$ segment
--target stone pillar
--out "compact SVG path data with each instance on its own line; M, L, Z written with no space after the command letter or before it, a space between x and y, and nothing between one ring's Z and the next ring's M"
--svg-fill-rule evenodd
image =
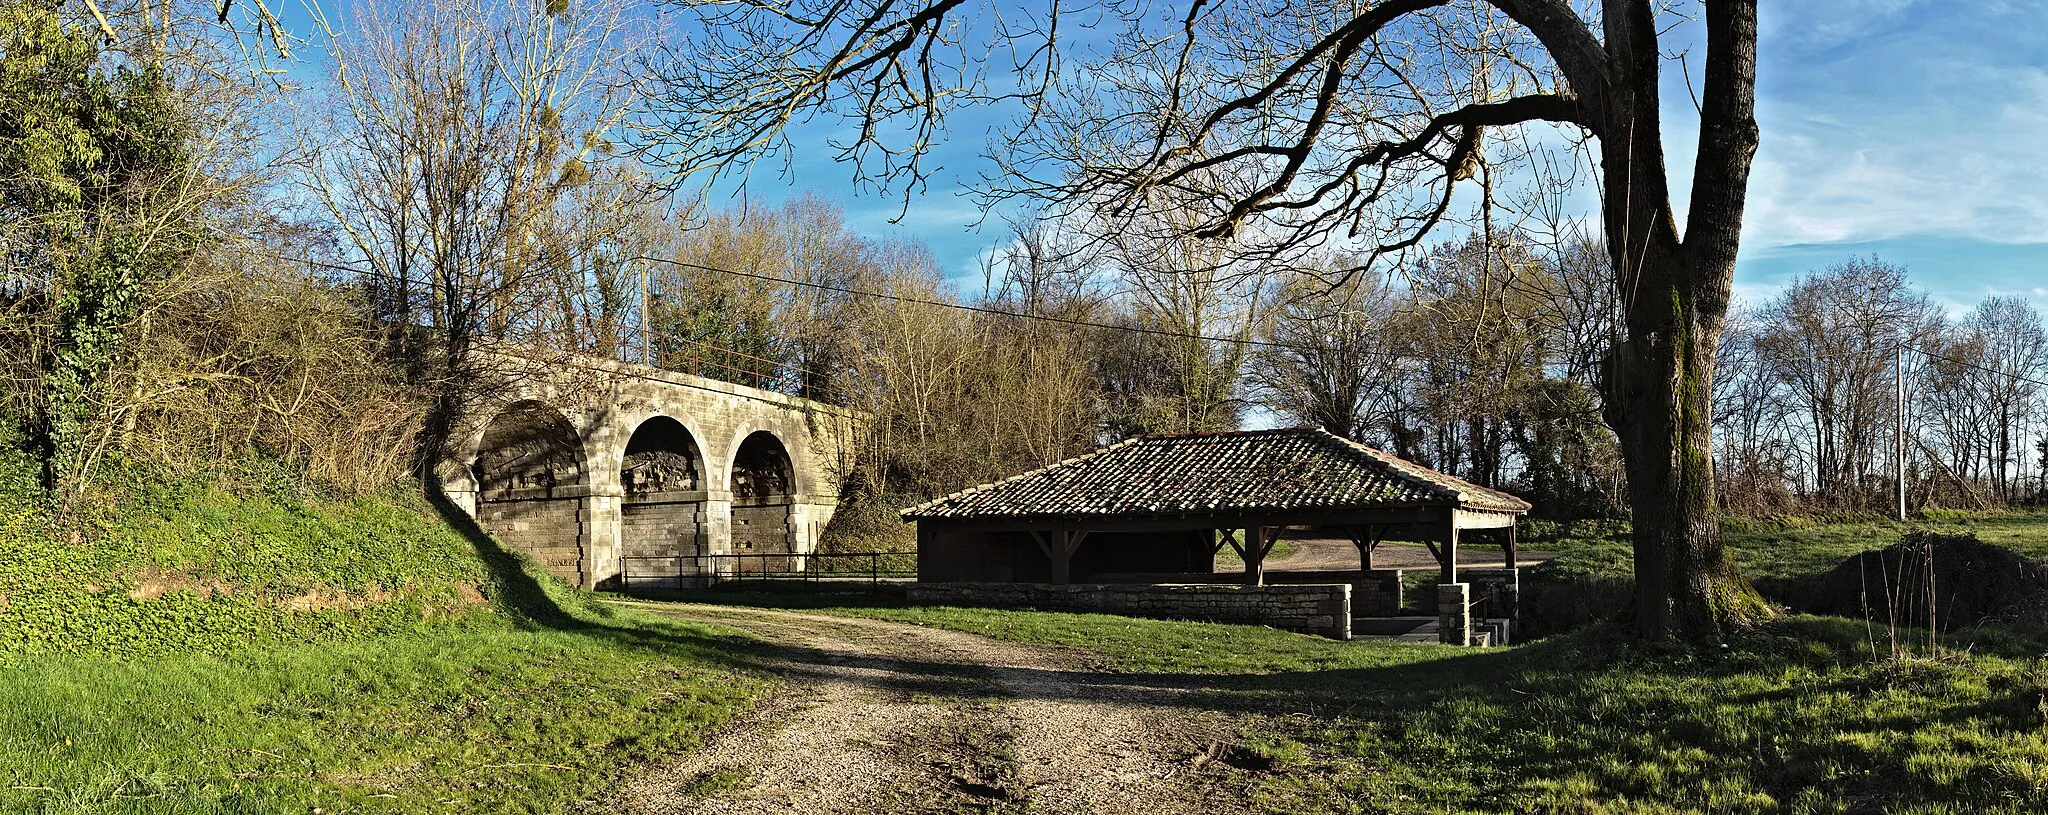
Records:
M701 551L708 555L729 555L733 553L732 542L732 493L728 490L709 490L701 508L702 517L701 534ZM705 573L710 574L727 574L735 571L733 562L714 560L705 564ZM708 582L716 582L713 576Z
M1472 637L1472 628L1469 610L1469 585L1461 583L1439 584L1437 593L1439 617L1439 641L1443 643L1464 646L1470 645Z
M623 492L614 490L595 491L581 499L581 510L586 523L581 570L585 589L611 588L616 586L620 573L623 544L622 535L623 522L622 511Z

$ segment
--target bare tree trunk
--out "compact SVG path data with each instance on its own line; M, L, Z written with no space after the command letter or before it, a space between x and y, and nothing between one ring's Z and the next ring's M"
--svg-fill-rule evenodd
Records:
M1749 169L1759 139L1754 114L1756 8L1754 2L1707 4L1708 47L1699 150L1687 231L1682 240L1671 207L1658 122L1657 77L1659 65L1654 14L1648 2L1608 8L1606 19L1610 56L1619 70L1635 74L1627 99L1617 94L1608 108L1602 151L1609 246L1624 309L1625 337L1610 356L1605 411L1620 440L1629 482L1636 584L1632 613L1635 632L1644 639L1713 639L1732 627L1771 617L1772 611L1742 577L1722 546L1715 495L1712 442L1713 376L1719 338L1729 302Z
M1725 551L1719 529L1712 452L1712 382L1720 315L1693 302L1676 283L1688 277L1685 261L1674 255L1655 253L1644 262L1642 300L1663 304L1662 315L1632 315L1630 335L1611 356L1607 416L1620 438L1629 485L1637 589L1630 613L1637 633L1648 639L1705 639L1719 636L1726 627L1768 618L1772 612L1741 575ZM1653 288L1651 280L1667 283Z

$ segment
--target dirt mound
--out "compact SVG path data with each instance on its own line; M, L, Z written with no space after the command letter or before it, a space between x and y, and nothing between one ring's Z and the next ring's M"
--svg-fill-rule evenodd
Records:
M1955 536L1913 531L1888 548L1852 557L1814 581L1799 609L1811 613L1866 617L1904 626L1926 627L1931 616L1941 630L1950 631L1989 621L2048 621L2048 562L2030 561L2011 549L1979 541L1974 534Z

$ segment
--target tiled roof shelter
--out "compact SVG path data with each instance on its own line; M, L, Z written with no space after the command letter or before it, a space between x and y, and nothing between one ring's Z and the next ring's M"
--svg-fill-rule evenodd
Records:
M1360 549L1363 568L1369 569L1372 547L1393 535L1430 542L1449 581L1454 582L1458 531L1470 529L1506 529L1504 547L1509 567L1513 567L1513 521L1531 505L1516 497L1441 473L1314 428L1137 437L1046 468L969 489L902 511L902 518L919 523L921 580L999 580L1044 576L1054 583L1068 583L1084 542L1093 534L1100 542L1090 556L1079 559L1082 570L1128 572L1212 571L1214 553L1227 543L1244 557L1248 584L1262 582L1264 560L1279 527L1306 525L1345 529ZM982 561L1001 560L1000 533L1028 535L1044 559L1032 564L1012 554L1008 569ZM1186 533L1201 533L1211 557L1181 551L1190 539Z

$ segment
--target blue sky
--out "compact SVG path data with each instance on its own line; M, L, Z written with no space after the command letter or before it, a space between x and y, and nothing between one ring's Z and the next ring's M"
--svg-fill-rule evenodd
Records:
M1765 295L1794 275L1847 257L1873 253L1907 267L1914 281L1952 309L1966 308L1991 294L2020 294L2048 307L2048 160L2048 29L2038 4L2007 2L1914 2L1910 0L1765 2L1760 52L1759 117L1764 136L1752 185L1737 287L1749 297Z
M2048 27L2037 4L1994 0L1767 0L1763 4L1758 110L1763 139L1754 173L1737 280L1738 295L1752 302L1768 297L1792 277L1855 255L1875 254L1907 268L1914 282L1956 312L1992 294L2022 294L2048 310L2048 91ZM946 141L931 157L941 169L926 192L908 201L855 190L851 168L832 163L823 124L800 130L792 173L782 175L780 166L758 168L744 187L749 198L770 203L802 189L843 204L851 227L870 236L919 238L932 246L950 277L978 284L980 259L1005 233L999 219L973 230L980 213L964 192L990 165L980 156L1009 111L972 111L954 115ZM1672 64L1666 82L1668 161L1680 192L1689 184L1692 114L1683 79ZM1683 26L1671 36L1675 51L1698 26ZM337 24L347 18L339 1L324 4Z
M2048 310L2048 128L2048 26L2036 4L1973 1L1966 3L1901 0L1768 0L1763 4L1758 110L1763 136L1752 183L1736 289L1750 302L1767 298L1792 277L1853 256L1874 254L1907 267L1914 281L1953 311L1963 311L1990 294L2021 294ZM889 224L904 202L851 194L848 171L822 160L798 163L794 179L755 178L750 194L774 198L790 187L808 188L844 204L854 227L874 235L906 235L930 242L955 278L979 280L978 257L1002 235L999 222L970 232L979 213L960 193L987 165L978 156L999 118L983 114L958 120L937 159L948 169L926 195L911 201L901 225ZM1689 182L1692 123L1683 80L1672 65L1665 99L1673 105L1668 159L1681 191Z

